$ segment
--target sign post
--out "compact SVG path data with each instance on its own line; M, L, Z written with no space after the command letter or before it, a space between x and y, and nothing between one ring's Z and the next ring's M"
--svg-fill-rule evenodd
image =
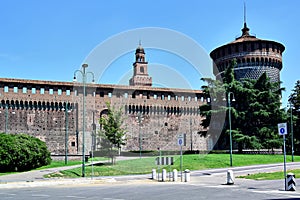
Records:
M182 166L183 162L182 157L182 147L184 143L184 134L179 134L177 138L178 145L180 146L180 164L181 178L181 183L183 180L183 173Z
M278 131L279 135L282 135L283 137L283 143L284 159L284 175L285 187L285 191L287 191L286 173L286 151L285 136L287 133L287 123L279 123L278 126Z

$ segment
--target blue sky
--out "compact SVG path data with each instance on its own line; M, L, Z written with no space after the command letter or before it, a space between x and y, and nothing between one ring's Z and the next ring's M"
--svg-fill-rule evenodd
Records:
M147 27L155 27L167 29L182 33L199 44L207 54L217 47L232 41L241 34L240 30L243 25L243 0L192 0L188 1L170 0L161 1L157 0L150 1L132 0L123 1L119 0L104 1L96 0L81 1L77 0L46 0L42 1L34 0L21 1L15 0L2 0L0 4L0 22L1 26L0 49L0 77L7 78L35 79L39 80L72 81L74 71L79 68L95 48L114 36L127 31ZM300 1L289 0L285 1L279 0L246 0L247 10L247 23L251 33L262 39L274 40L285 45L286 49L283 55L283 68L281 72L282 85L286 90L283 95L283 106L286 106L286 99L290 93L299 77L300 71L297 60L299 55L298 50L300 42L299 35L300 30L299 11ZM188 86L194 89L199 89L203 83L199 79L198 74L193 71L193 66L183 58L177 55L156 49L146 49L146 54L149 66L159 70L161 66L183 76L188 83L182 85L175 77L172 84L179 82L179 85L162 85L173 87L184 87ZM138 34L134 44L128 44L128 53L117 56L107 68L107 73L103 74L97 82L102 83L122 83L121 79L131 71L134 58L133 49L138 46L139 40L144 44L151 45L145 36ZM107 52L115 52L118 45L107 48ZM106 55L98 55L100 60ZM91 66L91 70L99 66ZM170 78L170 74L166 72L166 76ZM162 77L165 73L159 73Z

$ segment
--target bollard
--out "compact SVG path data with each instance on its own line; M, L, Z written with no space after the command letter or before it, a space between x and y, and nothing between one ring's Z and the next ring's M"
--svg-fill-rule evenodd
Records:
M286 191L296 191L296 187L295 176L293 173L288 173L286 179L286 184L287 186Z
M185 182L189 182L190 180L190 172L187 168L184 172L184 174L185 180L184 178Z
M175 183L178 179L178 172L175 168L173 171L173 180Z
M167 175L166 169L162 169L162 180L163 182L166 181L166 173Z
M227 185L233 185L234 183L234 178L233 171L232 170L228 170L227 173Z
M152 169L152 179L155 180L156 178L156 169Z

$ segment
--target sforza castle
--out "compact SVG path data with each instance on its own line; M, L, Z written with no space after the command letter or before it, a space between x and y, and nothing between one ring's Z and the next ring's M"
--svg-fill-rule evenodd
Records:
M117 109L122 108L127 141L126 145L122 147L122 151L131 151L146 150L155 150L159 148L163 150L178 150L177 138L179 134L185 133L186 144L182 150L198 150L203 151L212 149L218 138L209 134L205 137L200 137L199 132L207 131L200 126L202 118L199 113L199 107L204 104L209 103L209 98L205 97L201 90L160 88L153 87L151 74L148 74L148 65L143 47L139 45L135 52L135 60L133 64L133 74L128 85L120 85L85 83L85 88L81 82L64 82L0 78L0 132L11 133L25 133L37 137L46 143L53 156L78 156L82 155L83 149L86 155L92 150L99 150L101 138L98 133L101 127L98 120L107 113L106 101ZM284 50L284 46L278 42L259 39L249 34L249 29L245 22L241 36L229 43L214 49L210 55L217 70L213 71L217 78L221 76L233 58L237 59L237 65L234 71L238 79L247 78L257 78L265 71L272 81L279 81L282 67L282 54ZM82 145L84 131L85 144Z

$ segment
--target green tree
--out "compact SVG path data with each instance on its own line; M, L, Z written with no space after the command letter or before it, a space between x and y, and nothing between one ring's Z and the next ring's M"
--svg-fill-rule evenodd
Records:
M300 151L300 146L299 148L300 140L300 135L298 134L300 131L300 80L298 80L295 84L294 89L293 89L291 94L289 97L289 102L291 103L292 107L293 108L289 108L287 115L288 114L290 118L290 113L292 111L293 132L294 139L294 143L295 151L299 153ZM288 121L290 122L290 119ZM290 128L290 123L289 125Z
M126 140L125 135L126 131L123 127L122 108L121 108L117 110L116 111L114 107L111 107L110 103L106 102L107 108L107 115L102 117L101 116L100 123L101 124L103 129L100 132L100 136L104 136L105 140L103 140L102 145L105 147L110 149L109 153L113 164L115 163L114 158L115 156L114 149L118 150L122 147L121 146L126 144Z
M243 149L257 149L264 148L271 149L280 147L281 141L277 133L277 124L286 120L286 115L283 109L280 109L280 94L283 89L279 87L279 83L272 83L265 73L257 80L245 79L241 81L237 81L234 76L234 67L236 64L235 59L224 73L223 84L219 81L209 80L207 88L209 88L204 90L205 94L216 97L220 103L222 98L227 103L225 106L218 102L219 107L218 107L213 111L207 104L200 107L201 114L208 118L202 122L203 127L208 126L211 112L221 112L223 109L227 110L227 117L228 115L228 103L230 100L231 108L231 119L233 140L238 146L239 152ZM221 144L226 144L228 149L229 139L228 133L229 133L228 118L225 122L223 131L220 138ZM228 94L230 94L228 100Z

